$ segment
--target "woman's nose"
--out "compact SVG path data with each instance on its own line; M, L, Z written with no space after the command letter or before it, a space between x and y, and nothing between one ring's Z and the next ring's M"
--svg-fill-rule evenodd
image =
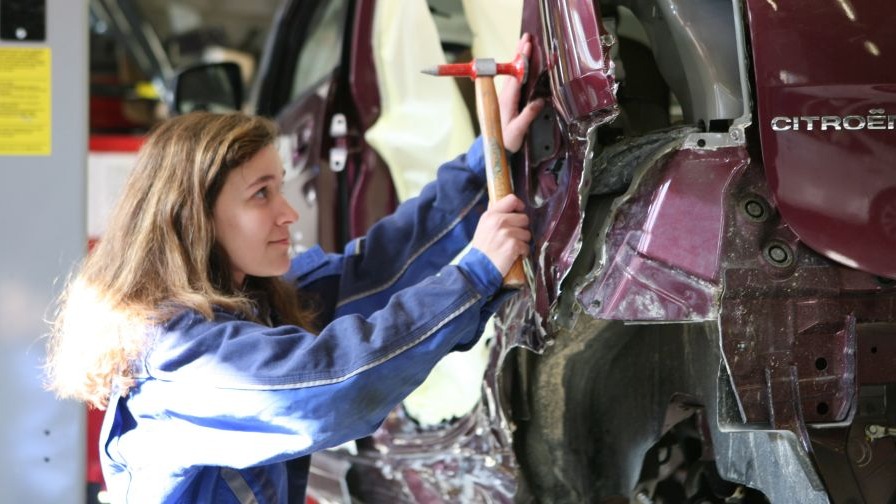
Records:
M280 198L281 206L278 216L278 224L283 225L288 225L296 222L299 218L299 214L281 194Z

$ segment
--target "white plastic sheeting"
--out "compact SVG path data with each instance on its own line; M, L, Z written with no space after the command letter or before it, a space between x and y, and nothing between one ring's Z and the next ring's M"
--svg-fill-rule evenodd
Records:
M421 73L422 69L446 62L438 31L425 0L381 0L377 5L373 40L374 54L382 106L379 120L366 134L366 140L386 162L390 168L399 198L404 200L417 194L424 185L435 178L437 166L466 150L474 138L470 115L453 78L429 76ZM468 352L450 354L439 363L428 378L404 403L409 414L423 424L433 424L467 414L480 399L482 378L488 359L487 343L493 331L490 323L480 343ZM521 23L522 0L495 0L486 2L467 0L462 4L472 35L473 57L489 57L508 62L514 57ZM500 78L496 81L499 91L504 79Z
M465 104L453 78L429 76L421 73L422 69L446 62L437 28L425 0L385 0L377 3L372 41L381 101L381 113L377 122L366 132L365 139L380 155L390 168L399 198L404 200L417 194L422 187L434 178L437 167L443 162L466 150L473 139L473 127ZM473 57L492 57L501 61L513 59L521 25L522 0L495 0L487 2L463 0L463 6L473 37ZM501 89L504 79L497 79L497 87Z
M511 61L515 56L516 48L520 35L523 0L463 0L463 6L473 35L472 50L475 57L493 58L500 62ZM500 93L506 78L496 79L496 87Z
M377 151L390 168L398 196L402 201L418 193L422 186L434 178L435 171L439 164L465 150L473 140L473 128L457 85L451 78L429 76L421 73L422 69L446 62L437 30L425 0L385 0L377 3L374 22L373 41L374 56L381 99L381 113L377 122L365 134L366 141Z

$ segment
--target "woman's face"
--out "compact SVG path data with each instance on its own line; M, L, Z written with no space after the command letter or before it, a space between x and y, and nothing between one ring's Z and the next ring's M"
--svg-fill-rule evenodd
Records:
M230 267L236 286L242 285L246 275L261 277L279 276L287 272L290 264L289 253L290 244L288 226L298 219L298 214L287 202L281 192L284 172L277 152L273 146L267 146L244 164L232 170L227 176L213 209L213 217L218 245L223 247L230 261Z

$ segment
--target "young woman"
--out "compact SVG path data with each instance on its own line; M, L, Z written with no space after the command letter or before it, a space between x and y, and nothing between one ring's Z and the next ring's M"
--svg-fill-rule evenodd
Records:
M288 225L299 218L280 192L284 172L273 144L277 133L269 120L237 114L196 113L166 121L148 137L102 240L66 289L50 340L48 370L51 387L62 397L73 397L106 410L100 449L107 486L115 502L303 502L310 453L368 435L403 398L419 385L443 354L472 346L499 299L501 280L516 258L526 253L530 236L522 203L511 195L487 209L481 142L439 170L439 178L339 254L326 254L316 247L290 261ZM505 145L515 151L541 104L529 104L520 115L506 118ZM501 103L514 103L520 86L510 82ZM457 265L447 265L469 242L473 246Z

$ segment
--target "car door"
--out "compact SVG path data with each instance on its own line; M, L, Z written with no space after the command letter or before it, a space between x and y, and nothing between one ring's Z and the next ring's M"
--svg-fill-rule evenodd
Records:
M362 235L372 223L391 212L395 205L394 191L388 171L379 156L364 143L363 133L376 120L379 104L375 75L368 45L355 42L370 37L373 2L363 0L301 1L297 0L284 3L277 15L260 70L253 98L257 114L275 118L281 130L280 150L286 172L285 192L290 202L299 212L300 218L291 229L297 252L319 243L327 251L338 251L352 238Z

